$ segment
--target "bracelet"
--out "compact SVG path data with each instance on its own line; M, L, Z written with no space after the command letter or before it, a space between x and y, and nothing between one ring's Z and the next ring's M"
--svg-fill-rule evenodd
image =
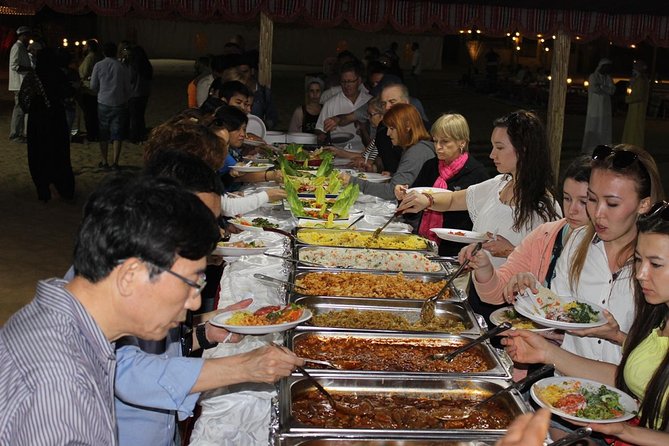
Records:
M217 346L219 342L211 342L207 339L206 334L206 323L198 325L195 329L196 337L201 348L204 349L209 349Z
M434 204L434 198L432 194L425 192L422 193L422 194L427 197L429 201L426 209L427 209L431 208Z

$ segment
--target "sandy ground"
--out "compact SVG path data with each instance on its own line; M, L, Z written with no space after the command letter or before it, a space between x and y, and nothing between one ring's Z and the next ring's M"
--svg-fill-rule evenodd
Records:
M76 177L77 198L74 203L67 203L55 198L46 204L38 201L27 167L26 145L12 143L7 138L14 97L4 89L6 82L6 73L0 73L0 85L4 86L0 94L0 119L4 134L0 133L0 235L0 324L33 297L36 282L40 279L62 275L71 263L73 240L85 199L107 172L98 170L99 154L97 145L71 144L71 158ZM458 111L466 116L471 126L473 154L482 161L488 161L489 137L492 119L519 108L518 105L500 101L459 88L455 81L461 73L451 67L442 72L426 72L421 82L421 98L430 117L438 116L441 112ZM185 89L191 73L191 62L163 60L155 62L156 75L147 113L147 125L154 126L185 107ZM278 67L273 74L273 90L282 123L286 127L292 111L301 101L303 73L314 70ZM661 172L667 172L669 157L664 147L667 135L667 121L653 120L648 122L648 147L661 165ZM577 153L582 136L584 115L566 116L563 161L563 166ZM141 167L141 146L126 144L121 159L122 168L137 170ZM618 136L622 131L623 117L616 117L615 131ZM665 184L669 174L664 174Z

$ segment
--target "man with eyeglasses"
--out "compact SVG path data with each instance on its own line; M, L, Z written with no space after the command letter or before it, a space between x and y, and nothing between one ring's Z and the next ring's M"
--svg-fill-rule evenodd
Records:
M206 258L221 236L213 214L202 201L170 180L145 177L114 176L104 181L85 205L83 219L76 238L74 253L75 277L69 282L59 279L49 279L38 283L35 299L11 317L0 331L0 399L0 444L78 444L117 445L114 409L114 377L116 366L113 341L127 335L158 341L185 319L186 311L198 309ZM239 362L220 366L219 371L230 383L241 378ZM256 367L259 362L247 358ZM217 377L210 371L209 380Z
M352 150L360 152L364 149L364 145L353 121L343 125L325 128L325 121L330 118L351 113L358 109L368 102L372 97L362 85L362 68L359 61L345 62L341 67L340 72L340 79L341 91L325 102L319 115L315 128L321 142L326 142L329 132L345 132L355 135L350 141Z

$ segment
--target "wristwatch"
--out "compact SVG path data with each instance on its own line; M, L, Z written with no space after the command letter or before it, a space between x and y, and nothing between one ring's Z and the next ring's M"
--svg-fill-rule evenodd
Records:
M217 346L219 342L209 342L206 336L206 323L202 323L204 324L197 325L195 329L196 337L201 348L206 350Z

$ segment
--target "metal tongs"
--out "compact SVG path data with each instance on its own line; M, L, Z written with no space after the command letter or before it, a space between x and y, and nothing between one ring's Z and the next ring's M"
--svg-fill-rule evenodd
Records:
M482 335L476 338L469 343L459 348L448 354L441 354L441 353L432 355L430 359L439 360L443 360L447 362L451 361L458 355L482 343L486 340L500 333L512 328L512 324L507 320L496 327L488 331Z
M283 285L287 286L291 288L296 289L306 290L306 288L298 285L292 282L287 281L279 279L259 273L254 273L254 277L259 280L276 284Z
M425 300L421 308L420 317L422 324L428 324L434 320L435 314L435 302L445 294L453 280L457 278L464 270L469 263L471 259L482 247L483 242L478 242L472 251L469 259L465 260L456 271L449 276L443 288L435 295Z
M383 225L375 230L370 239L371 240L378 238L381 233L392 221L403 213L403 211L396 211Z

